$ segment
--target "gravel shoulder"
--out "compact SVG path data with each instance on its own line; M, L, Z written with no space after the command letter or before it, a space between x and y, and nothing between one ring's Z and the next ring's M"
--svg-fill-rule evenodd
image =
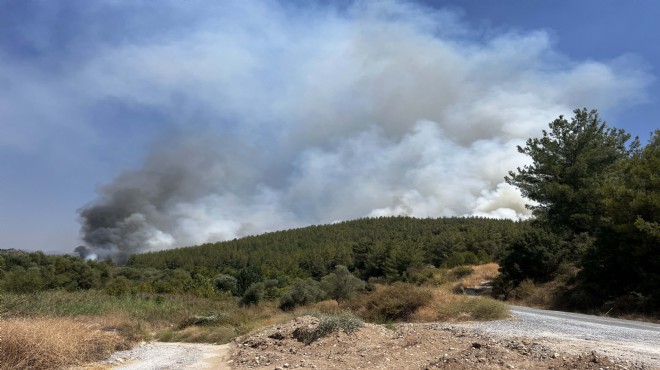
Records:
M641 364L649 368L660 369L660 325L651 323L564 312L512 306L511 310L513 317L508 320L453 325L457 327L468 329L474 332L501 338L526 338L544 342L562 352L577 354L589 350L603 356L622 361Z

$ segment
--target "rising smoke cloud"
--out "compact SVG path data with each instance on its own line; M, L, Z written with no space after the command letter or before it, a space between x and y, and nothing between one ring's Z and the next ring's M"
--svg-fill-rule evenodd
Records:
M346 9L285 7L273 3L253 2L204 8L196 21L165 38L147 38L106 48L83 68L77 78L96 88L94 100L115 99L145 106L174 122L169 134L160 139L139 168L127 170L99 190L99 198L79 210L86 253L122 259L134 253L222 240L273 230L369 216L407 215L417 217L460 216L472 215L517 219L530 217L519 192L503 182L504 175L527 161L515 149L527 138L538 134L554 118L582 106L606 109L637 101L642 94L644 77L621 62L572 61L554 51L550 37L544 32L476 32L451 11L434 11L408 2L359 2ZM167 6L162 12L193 11L176 7L196 5L196 1Z

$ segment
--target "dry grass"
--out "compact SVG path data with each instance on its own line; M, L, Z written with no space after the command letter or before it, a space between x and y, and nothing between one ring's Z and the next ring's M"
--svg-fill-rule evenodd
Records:
M509 317L509 310L507 305L499 301L489 298L479 297L461 296L456 300L440 307L437 312L438 313L437 320L442 321L482 321L502 319Z
M213 326L207 327L191 326L180 330L166 329L159 332L156 339L163 342L179 342L202 343L227 343L238 334L234 328L229 326Z
M531 280L527 279L522 282L512 291L510 300L516 304L530 307L543 308L549 308L553 306L556 298L555 294L557 287L553 282L537 285Z
M455 301L459 297L447 289L439 289L432 289L432 300L425 305L419 308L411 317L411 321L416 322L432 322L438 320L438 313L441 308L442 307Z
M316 310L317 310L321 313L327 314L331 314L336 312L340 309L339 306L338 302L335 300L326 300L315 303L312 307L312 308Z
M344 305L368 321L377 322L408 321L415 322L452 321L472 321L502 319L509 317L508 305L490 298L466 296L453 293L457 284L464 286L476 286L493 280L498 274L498 265L493 263L466 268L462 266L449 270L439 270L434 277L422 287L411 284L399 283L387 286L377 286L374 292L362 295Z
M85 363L99 360L109 355L124 341L115 333L104 332L74 320L65 318L13 318L0 321L0 369L57 369L66 366L80 365Z
M465 277L460 279L458 283L465 287L481 285L483 283L495 279L499 274L499 265L496 263L483 264L485 265L472 266L473 272L469 275Z
M411 318L411 321L416 322L451 321L451 322L464 321L478 321L502 319L509 317L509 313L507 305L502 302L490 298L459 295L453 294L447 287L433 290L433 299L427 304L417 310Z
M382 322L409 321L418 309L428 304L432 299L432 294L431 289L425 287L421 287L411 284L398 282L391 285L377 286L372 293L359 296L347 303L349 308L365 319L372 322Z
M442 321L463 321L504 319L509 316L508 308L506 304L487 297L473 297L454 294L453 291L460 291L455 287L468 287L477 286L493 280L499 273L497 263L491 263L471 267L472 271L470 274L453 281L451 279L431 290L434 298L428 303L418 309L411 318L411 321L419 322ZM448 275L452 275L454 270L462 268L458 267L448 271Z

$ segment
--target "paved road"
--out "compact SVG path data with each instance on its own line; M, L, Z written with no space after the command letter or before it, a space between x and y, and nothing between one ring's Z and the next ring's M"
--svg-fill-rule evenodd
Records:
M610 331L608 328L616 327L634 331L639 334L656 340L660 339L660 324L656 324L638 321L620 319L566 312L558 311L546 310L517 306L510 306L510 311L514 316L523 320L533 318L538 321L549 324L558 321L563 321L567 323L572 323L574 328L581 328L590 335L597 335L604 334ZM577 334L574 331L570 334Z
M546 341L563 350L576 353L594 350L608 356L635 362L641 362L653 369L660 369L660 325L651 323L555 311L545 310L516 306L511 306L512 319L457 325L493 335L510 338L515 337Z

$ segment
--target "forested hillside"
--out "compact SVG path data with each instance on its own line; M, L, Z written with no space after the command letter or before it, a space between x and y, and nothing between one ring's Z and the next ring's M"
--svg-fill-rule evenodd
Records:
M113 295L125 292L190 293L207 296L215 293L214 279L221 276L237 279L237 293L243 294L251 284L268 280L278 289L283 289L297 278L311 278L317 280L333 272L337 265L343 265L361 279L379 278L383 282L418 280L420 270L430 265L452 267L464 264L476 264L498 259L511 244L529 227L529 223L479 218L457 218L419 219L402 217L364 219L276 232L229 241L130 256L127 265L116 265L110 261L87 261L71 256L51 256L38 252L29 253L15 250L0 252L0 291L21 292L62 289L70 291L104 289Z
M136 268L177 269L210 273L225 273L233 275L248 267L258 267L265 275L318 278L331 272L336 265L345 265L363 279L381 276L396 280L404 278L408 270L426 265L447 265L451 267L465 263L473 264L496 259L502 252L520 233L525 223L481 218L456 218L422 219L403 217L368 218L329 225L312 226L299 229L275 232L229 241L136 255L129 259L128 266Z

